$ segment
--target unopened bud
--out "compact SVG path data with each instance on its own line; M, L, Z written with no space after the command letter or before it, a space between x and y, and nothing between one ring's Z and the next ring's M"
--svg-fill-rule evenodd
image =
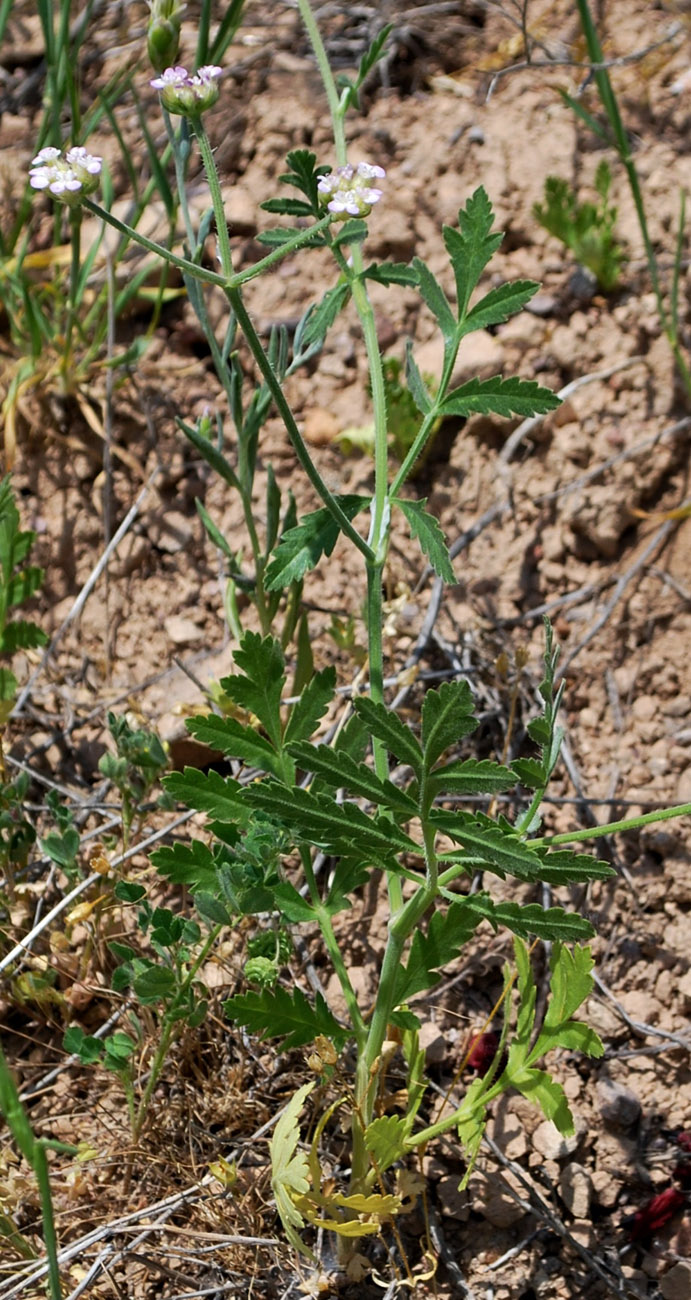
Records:
M147 34L147 46L149 58L155 71L160 73L174 64L178 54L180 42L180 30L184 5L175 0L149 0L150 10L150 17Z

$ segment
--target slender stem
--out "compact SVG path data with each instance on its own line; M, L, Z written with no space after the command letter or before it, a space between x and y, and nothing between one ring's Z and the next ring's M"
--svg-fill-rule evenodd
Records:
M70 283L65 336L60 365L60 371L65 392L69 386L69 375L72 369L72 342L77 310L77 298L81 265L81 228L82 216L79 208L74 208L69 211L70 220L71 248Z
M364 269L361 246L357 245L352 248L353 275L351 281L353 300L361 323L367 354L372 395L375 431L375 489L370 536L369 540L378 563L382 564L385 558L388 540L389 522L388 491L388 437L386 399L381 353L379 345L373 308L362 276Z
M303 846L299 852L309 891L311 901L315 911L320 929L335 972L339 980L358 1044L363 1044L367 1035L367 1031L350 978L334 933L330 915L322 905L308 846Z
M373 557L373 551L356 530L343 511L336 497L331 493L312 460L300 433L294 416L245 307L240 291L226 286L226 293L255 360L268 386L288 433L298 459L310 481L342 531L369 562Z
M213 151L201 117L191 118L190 125L197 138L212 202L218 240L220 258L223 274L227 282L233 278L233 260L220 182L213 155Z
M275 248L267 255L248 269L233 276L233 284L239 286L256 278L274 266L289 254L311 241L314 235L327 230L333 220L333 216L329 213L320 219L312 226L300 231Z
M335 81L318 26L315 20L308 0L298 0L298 7L313 48L328 101L332 123L337 162L340 167L346 164L347 158L344 125L344 116Z
M104 220L121 234L180 270L203 282L216 285L224 289L228 286L224 276L209 270L183 257L178 256L162 245L148 238L116 217L98 204L85 197L81 203L82 207Z
M49 1286L52 1300L62 1300L62 1292L58 1262L58 1247L46 1150L45 1146L41 1140L37 1140L34 1145L34 1157L33 1162L40 1195L44 1238L47 1259Z
M181 123L180 134L175 131L170 114L162 103L161 109L172 155L175 169L178 194L190 252L194 256L197 246L197 237L192 222L187 193L186 175L189 152L189 137L183 143L182 132L187 124L184 118Z
M192 118L190 124L197 138L213 207L222 271L227 285L234 280L232 253L221 187L211 145L201 117ZM254 517L251 482L248 483L246 473L241 473L243 512L252 550L255 569L255 589L254 598L263 634L271 633L272 620L267 607L264 579L265 562L259 542ZM228 386L226 390L231 411L234 407ZM227 368L219 356L220 369L227 375ZM209 339L213 333L209 325L204 331Z
M177 1013L182 1004L197 973L215 942L223 926L217 925L209 934L179 987L178 991L164 1015L158 1047L156 1051L146 1086L141 1098L133 1127L133 1140L137 1141L145 1121L152 1094L156 1086L162 1069L175 1031L184 1022L179 1019Z
M606 67L599 66L593 73L600 97L614 135L616 150L625 169L633 199L644 245L649 272L656 299L660 322L670 344L678 369L687 392L691 395L691 373L679 345L674 320L670 318L664 304L656 257L649 232L642 193L636 168L614 90ZM605 62L602 48L587 0L577 0L577 6L590 60L598 66Z
M548 847L572 842L587 841L616 833L637 829L643 826L682 816L691 815L691 803L675 806L600 826L560 834L550 837L531 839L529 845Z

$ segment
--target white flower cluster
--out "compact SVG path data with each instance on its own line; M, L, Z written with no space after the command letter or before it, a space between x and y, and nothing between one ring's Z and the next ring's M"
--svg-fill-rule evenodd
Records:
M29 173L30 185L37 190L46 190L55 198L66 203L75 204L97 188L98 180L102 167L102 158L90 154L81 146L72 147L66 153L55 147L49 146L41 150L32 161Z
M219 95L219 87L216 83L222 72L223 68L213 65L202 66L195 75L189 75L183 66L168 67L159 77L151 80L151 86L160 91L162 104L171 113L186 116L197 116L215 103Z
M329 200L326 204L327 210L341 219L348 217L365 217L370 213L372 208L382 197L383 191L371 185L372 180L384 178L386 173L380 166L363 162L359 162L357 166L345 165L320 178L318 185L318 189L323 198Z

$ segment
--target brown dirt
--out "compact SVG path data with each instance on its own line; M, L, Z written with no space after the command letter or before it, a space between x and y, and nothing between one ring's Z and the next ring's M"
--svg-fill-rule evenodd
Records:
M487 98L491 75L524 58L513 6L467 3L454 6L382 4L394 22L396 56L349 127L353 156L378 160L387 170L387 196L372 218L368 254L402 261L418 253L449 283L440 230L481 182L507 235L490 274L540 280L538 305L491 334L468 338L462 373L521 375L554 387L603 371L526 437L509 466L499 458L513 424L480 418L469 421L416 484L453 542L499 500L510 503L461 553L420 667L470 672L481 705L485 751L501 754L516 684L516 746L534 706L542 648L541 609L552 612L566 667L565 721L571 767L558 773L545 821L560 830L691 800L691 517L676 518L654 548L650 544L669 512L689 498L687 413L655 311L632 201L622 171L613 165L617 228L630 256L618 293L579 296L573 261L531 216L547 174L560 174L588 193L602 152L556 92L578 87L579 72L545 65L537 45L534 66L499 77ZM691 1128L689 820L607 841L616 880L571 893L598 928L594 947L600 984L587 1009L607 1048L602 1062L556 1061L576 1116L577 1138L564 1145L521 1099L509 1095L494 1112L489 1135L528 1180L528 1189L494 1152L484 1150L467 1194L457 1194L463 1161L451 1138L427 1152L429 1210L445 1245L436 1281L420 1284L418 1294L463 1295L455 1266L477 1300L619 1295L681 1300L691 1294L691 1217L681 1211L651 1242L630 1245L625 1220L672 1178L675 1130ZM221 398L192 313L178 299L165 309L145 358L113 397L112 531L157 468L137 518L87 605L35 682L14 733L14 752L83 802L97 790L107 708L129 708L162 733L183 762L182 717L204 703L187 670L206 684L232 665L219 567L193 506L198 496L232 545L242 544L241 510L176 432L175 415L190 421ZM46 1086L30 1113L46 1136L90 1143L94 1153L80 1166L54 1161L60 1243L138 1209L150 1223L155 1201L197 1183L220 1153L236 1152L240 1177L229 1195L215 1182L123 1259L124 1231L113 1237L109 1272L88 1284L88 1294L147 1300L235 1283L237 1296L300 1294L291 1256L271 1244L229 1246L203 1257L215 1233L275 1238L265 1139L254 1135L306 1075L300 1053L283 1057L231 1034L216 1009L210 1023L175 1046L127 1189L120 1176L128 1129L122 1097L109 1077L71 1066ZM257 204L273 193L288 148L306 145L331 162L329 125L317 76L293 9L256 3L228 63L243 64L208 119L224 184L238 269L257 259L256 231L273 223ZM35 392L22 401L16 481L24 524L36 528L47 577L37 617L49 633L58 630L105 545L103 445L78 404ZM691 187L688 90L676 86L688 63L688 16L683 4L614 0L604 8L607 57L637 52L680 27L670 42L615 72L661 264L671 265L680 187ZM289 397L328 486L343 492L370 490L371 461L341 455L332 435L369 419L365 361L354 313L343 313L312 373L290 379ZM53 1008L17 1002L17 967L2 994L4 1041L25 1086L61 1064L63 1023L76 1012L91 1033L115 1006L96 962L81 964L85 932L74 930L34 954L57 965L60 1000ZM492 1010L509 944L488 934L421 1005L433 1081L445 1091L472 1032ZM397 534L390 554L387 647L392 675L403 667L421 630L432 588L405 536ZM305 584L316 661L334 660L331 618L353 615L361 642L362 575L356 558L344 545ZM250 288L247 304L262 330L296 320L331 275L319 249L289 261ZM434 370L438 349L430 318L413 293L374 288L380 338L396 357L410 335L422 370ZM7 38L16 99L3 109L6 158L26 166L38 107L18 94L34 20L14 15ZM340 921L355 984L367 994L377 968L387 917L370 891ZM105 6L87 79L90 90L140 57L140 35L125 28L119 6ZM39 1250L34 1184L7 1143L0 1147L0 1206ZM582 58L572 5L534 0L528 23L549 53ZM261 456L305 511L315 503L277 420L262 435ZM338 5L328 7L330 48L352 64L366 38L366 23ZM38 894L55 903L66 882L36 874L7 939L30 926ZM223 996L242 979L232 944L207 973ZM419 1208L404 1221L405 1248L419 1272L426 1224ZM144 169L132 103L123 101L122 127ZM95 1256L83 1250L66 1269L66 1285L76 1288ZM88 391L98 423L104 421L104 377L95 373ZM146 328L145 314L122 323L123 340ZM351 658L336 662L343 685L357 674ZM115 158L114 144L103 134L90 143ZM681 288L684 335L688 333L686 268ZM184 40L192 48L194 7L190 4ZM527 669L514 668L518 649L527 651ZM420 705L416 684L405 707Z

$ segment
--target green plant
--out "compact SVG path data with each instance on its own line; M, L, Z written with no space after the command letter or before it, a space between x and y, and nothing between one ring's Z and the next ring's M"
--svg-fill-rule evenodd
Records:
M24 618L12 617L12 613L35 595L43 580L43 569L27 562L36 536L33 531L21 529L10 477L6 476L0 482L0 657L6 661L0 669L0 863L7 895L13 897L16 869L25 866L29 852L36 838L35 827L26 817L25 806L29 783L28 774L20 772L10 780L4 758L4 733L16 699L18 679L6 662L19 651L33 649L46 644L48 637L35 623Z
M538 287L530 280L487 287L483 277L501 241L487 193L479 186L443 233L454 302L421 257L409 264L364 261L369 219L383 193L384 170L376 164L347 162L344 121L387 37L381 32L352 81L334 82L308 0L297 0L320 67L332 114L336 166L332 168L307 149L292 149L282 181L293 191L270 198L264 209L301 225L279 225L261 236L269 251L255 266L236 274L215 161L203 120L204 108L217 97L219 68L170 69L155 81L165 110L184 119L170 140L180 179L194 139L201 155L213 211L190 236L184 258L125 226L87 196L83 206L182 272L198 318L208 328L207 293L221 290L229 307L229 323L222 343L207 333L236 434L235 448L224 447L221 428L185 427L185 434L242 500L254 573L246 574L261 630L244 630L234 654L234 672L220 681L224 711L188 720L191 734L245 768L232 776L190 768L164 778L168 795L209 816L209 835L163 847L153 858L159 874L191 892L207 936L195 920L149 905L143 886L121 881L116 896L135 905L153 957L120 944L118 983L159 1013L159 1041L132 1127L139 1133L178 1024L198 1022L205 999L197 976L223 926L250 933L245 974L258 987L234 993L224 1004L231 1020L288 1049L315 1044L311 1057L325 1081L338 1072L338 1100L320 1103L310 1153L298 1149L300 1110L314 1085L299 1088L280 1117L272 1142L273 1189L286 1232L298 1249L308 1250L298 1231L310 1223L337 1233L345 1260L358 1238L376 1232L402 1209L401 1197L386 1184L393 1165L446 1131L457 1130L471 1169L491 1101L510 1086L533 1098L565 1134L573 1128L565 1093L540 1062L555 1046L600 1054L600 1039L576 1014L591 989L590 921L559 906L503 901L463 887L477 871L538 886L608 878L608 864L562 846L612 829L549 837L540 835L540 807L560 752L556 650L547 624L540 713L529 726L537 754L511 766L463 754L460 743L477 725L466 681L450 681L424 695L419 732L405 723L385 700L382 633L384 584L392 516L396 511L436 573L451 584L455 575L440 527L422 502L406 495L410 476L442 417L481 414L530 416L555 410L559 398L535 381L496 376L451 387L458 351L470 332L499 325L524 307ZM426 1085L413 998L437 984L441 971L485 921L514 935L516 951L503 988L506 1013L493 1062L450 1115L424 1115ZM282 382L323 340L349 300L359 316L369 366L374 420L374 482L372 496L337 495L328 488L303 439ZM287 705L286 634L273 635L276 595L284 602L339 541L351 543L361 561L366 595L368 692L352 700L352 716L322 744L321 720L335 703L335 672L330 667L308 674L298 664L299 690ZM369 290L370 283L417 290L443 335L443 368L433 387L421 376L411 345L406 353L406 380L420 420L399 465L390 464L385 377ZM276 334L264 349L247 306L248 284L287 256L314 246L329 250L335 282L302 316L295 341ZM321 504L299 520L281 515L269 474L270 526L257 536L251 490L263 412L272 403L281 415L296 456ZM372 1009L360 1004L333 922L377 871L383 873L388 897L387 935ZM317 935L340 987L347 1014L339 1016L320 994L310 1000L294 977L283 978L292 928L299 925ZM349 1186L336 1191L325 1182L319 1160L319 1141L337 1108L347 1108L351 1139ZM447 806L457 795L492 796L522 785L526 810L515 819ZM395 1034L405 1061L408 1085L398 1113L382 1113L388 1044ZM551 943L550 997L539 1025L529 943ZM233 351L236 331L243 336L259 372L254 396L243 405ZM214 223L221 271L201 265L201 248ZM240 562L228 547L224 552L235 584ZM652 815L655 819L690 811L687 805ZM403 778L392 780L392 757ZM643 825L645 816L615 827Z
M678 372L688 396L691 396L691 372L681 344L679 325L679 286L685 230L685 191L681 192L679 222L669 303L665 301L656 253L650 236L643 193L630 142L605 60L601 44L588 0L577 0L577 8L589 58L594 66L592 75L607 121L606 127L578 100L564 92L563 99L592 132L609 146L613 146L624 168L631 193L644 246L649 275L655 297L661 327L669 343Z
M52 1150L72 1155L77 1153L76 1147L51 1139L35 1137L4 1054L0 1046L0 1110L6 1121L18 1148L34 1172L37 1180L41 1204L46 1252L48 1263L48 1284L51 1300L62 1300L62 1292L57 1254L58 1250L49 1173L46 1152Z
M133 1010L127 1014L133 1033L120 1030L101 1039L88 1035L77 1025L69 1026L62 1045L87 1065L100 1064L118 1076L125 1092L134 1143L138 1140L147 1119L150 1102L172 1045L184 1025L195 1028L203 1022L207 1012L206 990L196 977L218 934L218 927L212 926L204 938L197 922L173 913L170 909L150 906L144 886L130 881L119 881L115 887L115 897L124 905L137 905L137 928L153 957L138 951L129 943L114 941L108 945L119 963L113 972L112 987L117 994L129 989L140 1007L155 1009L158 1016L158 1039L149 1068L147 1081L139 1099L135 1087L137 1065L136 1052L144 1050L141 1022Z
M412 393L405 381L404 365L397 357L389 356L382 359L383 384L387 415L390 451L396 460L402 461L413 444L421 426L422 418ZM374 455L375 433L374 424L370 423L360 428L347 427L338 434L336 440L346 456L355 450ZM423 380L431 390L433 386L432 376L424 375ZM435 430L430 437L425 450L426 455L431 448Z
M605 159L598 164L594 184L600 202L579 202L576 193L564 179L552 176L545 180L544 203L535 203L532 212L541 225L571 250L579 263L592 271L600 287L607 293L617 287L626 258L623 247L616 241L615 228L617 210L608 201L611 179L610 167Z
M150 730L134 726L126 715L118 716L110 711L107 716L108 728L115 746L115 754L108 752L99 759L99 768L103 775L111 781L122 797L122 816L123 842L125 849L129 845L135 820L140 821L147 810L147 803L162 774L168 768L168 758L158 736Z

